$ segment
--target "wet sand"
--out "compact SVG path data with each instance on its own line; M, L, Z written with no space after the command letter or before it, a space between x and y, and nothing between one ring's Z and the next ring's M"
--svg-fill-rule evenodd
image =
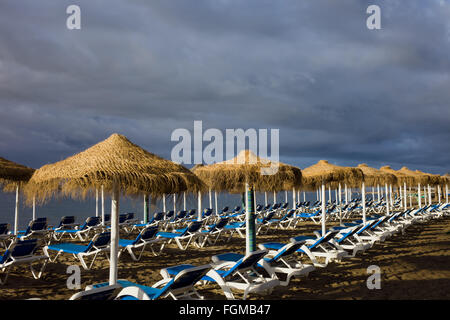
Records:
M272 294L264 296L251 295L249 299L291 300L310 299L436 299L450 299L450 217L434 220L424 224L416 224L407 229L404 235L399 234L350 259L344 259L341 263L333 262L325 268L318 268L306 278L296 278L286 287L276 287ZM215 245L199 249L191 245L186 251L179 250L174 243L166 246L161 254L155 257L148 249L139 262L134 262L126 252L120 259L119 278L150 286L162 279L159 272L161 268L184 263L199 265L209 263L212 255L227 252L245 253L245 240L235 236L229 243L219 242ZM67 299L80 290L71 290L67 288L66 282L69 275L65 272L70 264L80 264L70 255L65 254L59 257L58 261L48 264L43 278L35 280L28 268L24 267L11 271L7 284L0 287L0 300L38 298L48 300ZM311 235L314 230L320 229L320 225L305 223L293 230L272 230L266 235L257 236L258 243L269 242L288 242L290 237L301 235ZM109 269L105 255L97 259L92 270L81 270L81 286L83 291L86 285L108 281ZM366 282L371 273L366 271L371 264L381 268L381 289L368 290ZM199 292L207 299L225 299L218 286L213 283L199 288ZM136 234L123 234L124 238L132 239ZM243 296L237 293L238 298Z

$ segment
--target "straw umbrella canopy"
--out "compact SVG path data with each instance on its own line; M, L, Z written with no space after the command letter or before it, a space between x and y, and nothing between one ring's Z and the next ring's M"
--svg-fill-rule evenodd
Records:
M415 177L409 175L403 172L397 171L393 169L389 166L384 166L379 169L383 172L388 173L395 175L397 179L395 184L393 183L395 185L401 186L404 183L414 184L415 182Z
M242 150L237 156L229 160L205 166L200 165L193 168L193 172L211 189L215 191L226 191L232 193L239 193L246 192L247 206L247 224L246 253L256 250L256 241L254 221L255 221L254 202L254 190L261 191L277 191L286 190L302 186L302 171L298 168L283 163L270 161L259 157L249 150Z
M335 165L330 163L326 160L320 160L315 164L302 170L303 179L305 187L311 190L315 190L323 184L329 185L335 189L339 183L344 183L351 187L359 187L361 182L364 181L364 174L360 168L347 167Z
M273 162L259 157L249 150L243 150L235 157L229 160L224 161L209 165L196 165L192 170L210 189L218 191L225 191L235 193L245 192L245 183L251 184L256 191L276 191L289 190L295 187L300 187L302 184L302 170L294 166L278 162ZM264 174L264 170L270 171L270 167L278 166L278 170L273 174Z
M31 168L25 166L6 159L0 157L0 185L4 185L4 191L10 192L11 191L16 191L15 215L14 230L14 234L17 234L18 230L19 207L19 203L20 191L23 186L31 177L35 169Z
M26 191L28 196L34 195L43 202L51 196L58 196L67 195L75 198L84 197L103 185L104 190L111 193L112 203L111 228L111 239L110 284L115 284L117 280L117 256L119 233L118 226L119 204L120 193L131 195L149 194L155 197L164 193L176 193L191 190L195 191L204 187L203 183L185 167L155 155L130 142L125 136L114 134L107 139L93 146L86 150L59 162L46 165L35 171L27 186Z
M329 185L335 189L339 187L341 182L351 187L357 187L364 183L364 175L362 170L358 168L346 167L334 165L325 160L320 160L315 164L302 170L304 185L311 190L317 190L320 186L322 190L322 234L325 234L325 185Z
M371 167L370 167L366 164L358 164L357 168L361 169L364 175L364 179L365 183L369 186L374 186L388 184L394 184L398 181L395 175L387 172L384 172L375 168Z

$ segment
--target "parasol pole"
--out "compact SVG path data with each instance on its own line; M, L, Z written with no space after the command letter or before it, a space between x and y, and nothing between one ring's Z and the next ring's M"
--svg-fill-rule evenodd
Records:
M98 188L96 188L96 217L100 216L99 215L99 195Z
M105 201L104 194L104 187L102 184L101 189L101 197L102 213L102 225L105 226L105 203L104 199Z
M390 202L388 188L387 182L385 186L386 203L386 215L389 215L390 213Z
M295 211L296 207L296 191L294 187L293 190L293 207L292 207Z
M33 211L32 209L33 216L33 220L37 219L36 218L36 199L34 195L33 198Z
M255 218L255 213L254 209L255 207L253 187L249 187L248 183L246 181L245 185L246 193L246 250L246 255L248 255L252 252L256 250L256 239Z
M146 194L144 194L144 212L143 223L146 224L148 223L149 219L149 196Z
M118 274L118 254L119 232L119 216L120 196L120 192L118 187L114 185L113 191L111 195L111 229L110 252L110 260L109 281L109 285L113 285L117 284Z
M418 207L420 208L422 207L421 202L421 190L420 183L418 183Z
M14 230L14 234L17 235L18 233L19 214L19 209L20 191L20 183L17 183L16 188L16 194L15 207L15 211Z
M362 204L363 216L363 220L364 226L366 223L366 207L365 190L365 184L366 183L362 182L361 193L362 191Z
M202 217L202 198L201 200L202 194L201 196L201 191L198 191L198 211L197 220L200 221L201 221Z
M326 228L325 219L326 221L325 203L325 186L322 182L322 201L321 205L322 209L322 232L321 236L324 236L325 234Z

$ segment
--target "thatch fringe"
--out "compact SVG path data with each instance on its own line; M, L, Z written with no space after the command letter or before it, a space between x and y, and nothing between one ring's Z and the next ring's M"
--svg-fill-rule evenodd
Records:
M46 165L35 171L24 191L29 202L34 195L39 202L43 202L51 197L60 196L69 196L75 198L84 198L103 186L106 193L112 192L115 187L119 187L122 193L128 195L148 194L156 196L166 193L180 193L184 191L196 192L205 188L203 182L185 167L155 155L130 142L125 136L114 134L107 139L93 146L86 150L59 162Z
M302 172L299 168L279 162L275 163L257 156L249 150L243 150L235 158L210 165L197 165L191 170L214 191L226 191L232 193L244 192L246 182L253 186L256 191L271 191L292 190L292 188L300 188L302 185ZM262 174L263 170L268 170L272 166L278 166L278 171L273 174Z

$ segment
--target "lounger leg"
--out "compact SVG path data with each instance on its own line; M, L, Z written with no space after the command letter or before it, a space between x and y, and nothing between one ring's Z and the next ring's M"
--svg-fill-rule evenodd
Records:
M4 278L1 278L0 276L0 285L4 285L6 283L9 273L9 268L4 268L6 269L2 269L1 272L4 273Z
M42 275L48 262L49 258L44 258L45 260L43 264L40 269L39 273L36 274L36 273L33 267L32 263L30 263L30 267L32 274L35 279L37 279L41 278Z
M221 288L223 290L225 297L229 300L235 300L234 296L229 287L230 286L227 286L222 277L214 270L210 270L206 275L213 279Z

